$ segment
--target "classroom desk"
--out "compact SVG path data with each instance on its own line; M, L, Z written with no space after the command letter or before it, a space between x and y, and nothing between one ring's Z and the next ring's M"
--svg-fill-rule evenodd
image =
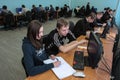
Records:
M18 18L22 16L22 14L15 14L14 17L14 22L16 25L17 27ZM4 16L1 16L0 14L0 26L4 25L4 21L2 20L4 20Z
M0 17L0 25L1 27L4 23L3 20L3 16L1 14Z
M77 78L73 76L70 76L66 78L62 79L63 80L110 80L110 75L106 72L102 70L103 68L104 70L106 70L105 66L101 63L102 59L101 60L99 63L98 68L94 69L93 69L90 67L85 67L83 72L85 73L86 77L84 78ZM104 39L102 39L103 44L104 48L104 55L105 59L111 68L112 60L112 55L113 41L108 40ZM59 80L52 71L53 70L48 70L48 71L41 74L38 74L38 75L26 78L26 80ZM73 62L73 58L75 50L78 50L78 48L76 49L74 49L66 53L61 53L61 52L57 55L63 57L65 61L66 60L72 67ZM86 37L82 36L77 39L78 41L85 38ZM84 53L87 54L87 52L88 51L84 50ZM102 68L101 70L100 68L101 68Z
M14 17L15 17L15 21L18 21L18 18L23 16L23 14L15 14Z

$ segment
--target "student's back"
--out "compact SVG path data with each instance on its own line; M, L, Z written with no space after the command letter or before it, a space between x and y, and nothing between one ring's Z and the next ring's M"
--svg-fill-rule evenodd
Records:
M2 16L4 17L3 22L4 20L4 28L7 29L12 29L12 27L13 27L15 22L13 13L11 11L7 10L2 12Z
M89 25L85 19L82 19L78 21L75 26L73 30L73 34L74 34L76 38L80 36L81 35L85 35L86 33L86 27L89 26Z

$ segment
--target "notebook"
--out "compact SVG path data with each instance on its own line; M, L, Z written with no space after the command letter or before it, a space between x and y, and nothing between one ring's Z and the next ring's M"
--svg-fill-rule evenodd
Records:
M76 72L77 71L73 69L62 57L57 57L57 58L60 62L61 60L61 65L59 67L53 68L52 69L52 70L59 79L62 79L72 75L72 74ZM53 60L49 59L47 60L45 60L44 63L47 64L52 63L58 60L55 60L57 59Z

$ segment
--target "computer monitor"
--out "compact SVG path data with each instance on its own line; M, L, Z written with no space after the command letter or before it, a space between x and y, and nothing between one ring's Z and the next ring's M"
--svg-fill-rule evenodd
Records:
M100 61L102 53L103 53L103 48L102 43L99 37L97 36L96 35L92 30L90 33L90 35L87 48L88 53L88 57L89 65L90 66L93 68L96 68L98 65L99 60Z
M49 9L49 7L47 5L45 8L45 11L48 11Z
M2 12L2 8L0 8L0 15Z
M120 80L120 28L118 27L117 26L118 33L116 35L113 48L113 55L112 62L111 75L111 80Z
M114 55L115 53L118 47L119 49L120 47L119 41L120 39L120 28L118 26L117 29L116 34L113 47L113 50L112 51Z
M22 12L22 8L16 8L16 13L20 14Z

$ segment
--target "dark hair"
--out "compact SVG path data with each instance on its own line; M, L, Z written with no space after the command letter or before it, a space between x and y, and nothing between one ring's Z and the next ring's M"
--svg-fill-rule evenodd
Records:
M40 3L39 7L43 6L41 5Z
M31 42L33 46L37 49L40 49L42 46L42 40L40 40L40 41L36 39L36 37L39 33L39 29L43 26L42 25L38 20L34 20L32 21L28 24L27 38L31 41Z
M2 9L7 9L7 6L5 5L3 5Z
M96 19L96 14L92 12L93 13L91 13L85 17L91 17L91 19Z
M50 7L53 7L51 4Z
M57 20L57 25L55 26L59 29L63 26L67 27L65 26L69 25L68 21L63 18L61 18Z
M34 8L37 6L33 5L31 6Z
M25 5L22 5L22 8L25 8Z

